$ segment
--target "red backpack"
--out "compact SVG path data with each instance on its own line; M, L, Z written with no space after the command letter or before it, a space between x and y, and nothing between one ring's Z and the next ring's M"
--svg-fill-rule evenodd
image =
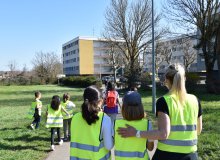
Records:
M112 108L116 107L116 100L117 102L116 92L114 91L108 91L107 95L106 102L107 107Z

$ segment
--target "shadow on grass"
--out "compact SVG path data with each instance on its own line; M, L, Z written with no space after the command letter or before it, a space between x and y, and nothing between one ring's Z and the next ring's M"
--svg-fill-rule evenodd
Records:
M14 128L0 128L0 131L8 131L13 130L14 131L23 129L24 128L16 127Z
M18 141L31 142L36 141L45 141L49 142L50 141L50 137L46 137L34 136L29 135L25 134L25 135L14 138L4 138L4 140L13 142L16 141Z
M14 151L29 150L33 150L38 151L49 152L52 150L46 149L39 149L39 145L38 147L33 145L26 146L18 145L14 145L2 143L0 141L0 147L1 145L0 150L9 150Z

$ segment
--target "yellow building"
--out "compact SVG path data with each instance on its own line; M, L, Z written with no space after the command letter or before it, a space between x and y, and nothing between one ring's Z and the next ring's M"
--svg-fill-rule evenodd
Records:
M70 41L69 41L62 45L63 70L64 74L67 75L102 75L113 74L112 67L111 65L107 63L105 59L108 58L107 50L110 48L107 47L107 42L105 39L101 39L89 37L77 37Z

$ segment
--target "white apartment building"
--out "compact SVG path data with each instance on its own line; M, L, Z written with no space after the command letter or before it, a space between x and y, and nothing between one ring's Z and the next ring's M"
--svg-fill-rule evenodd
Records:
M64 74L67 75L106 75L113 74L112 67L111 65L107 63L106 58L108 58L108 54L107 51L109 50L106 39L102 39L91 37L77 37L67 42L62 45L63 69ZM124 42L120 40L116 42Z
M205 70L205 62L200 50L197 50L193 47L197 45L197 39L180 35L182 36L175 37L168 39L162 40L158 42L156 42L156 48L155 50L157 56L156 59L158 66L157 70L158 74L160 74L164 73L167 66L172 63L180 63L184 65L184 60L186 60L188 55L188 59L190 60L194 59L193 63L189 65L188 71L191 72L204 72ZM146 56L146 71L151 72L152 68L152 54L150 51ZM170 56L170 58L166 57L169 59L169 63L168 63L165 59L163 55L160 55L164 53L169 56ZM161 48L157 50L157 47Z

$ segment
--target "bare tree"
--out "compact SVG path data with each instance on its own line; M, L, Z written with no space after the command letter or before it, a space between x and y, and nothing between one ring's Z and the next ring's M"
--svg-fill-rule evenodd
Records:
M191 42L190 38L184 38L186 39L182 39L182 41L180 45L182 49L183 55L183 63L187 72L188 72L191 65L196 61L197 57L197 51L192 47L194 47L192 41Z
M107 57L104 59L107 63L111 65L113 70L114 76L114 81L116 84L116 75L118 70L124 65L125 61L125 60L124 56L122 52L117 46L121 44L117 44L120 42L114 42L110 41L109 43L108 41L106 47L109 49L105 52L107 52L108 57Z
M199 39L199 43L197 47L197 49L202 48L203 55L205 60L206 69L207 77L206 75L207 88L209 92L215 93L220 92L220 88L218 83L214 83L215 79L214 77L215 75L213 71L216 60L217 55L220 55L220 53L217 53L217 49L216 51L212 48L213 38L216 42L217 36L219 34L216 34L217 31L219 26L218 15L219 17L218 10L220 8L220 4L219 0L167 0L165 6L165 12L167 13L167 17L171 20L173 20L181 27L182 27L186 29L190 29L197 30L198 34L197 38ZM220 74L220 71L218 71L218 74ZM217 42L216 45L214 46L217 46Z
M138 80L140 71L141 70L139 64L138 59L140 54L146 51L146 49L151 42L151 22L152 24L151 17L151 4L149 0L145 0L133 1L129 3L131 1L125 0L111 0L110 8L107 8L105 18L106 18L105 31L104 33L105 37L111 40L121 39L125 41L124 46L120 46L128 63L128 68L129 72L127 78L128 76L128 81L129 85ZM155 27L157 28L160 19L158 15L154 15ZM156 39L161 35L162 31L160 32L156 32L155 35Z
M53 52L46 52L48 53L41 52L37 52L35 55L34 60L33 58L32 62L34 66L34 70L37 76L41 79L41 83L50 83L56 79L56 75L62 73L62 65L60 61L60 57Z
M14 78L15 77L18 70L17 66L18 68L17 63L15 60L13 60L8 63L9 70L9 74L10 78Z

